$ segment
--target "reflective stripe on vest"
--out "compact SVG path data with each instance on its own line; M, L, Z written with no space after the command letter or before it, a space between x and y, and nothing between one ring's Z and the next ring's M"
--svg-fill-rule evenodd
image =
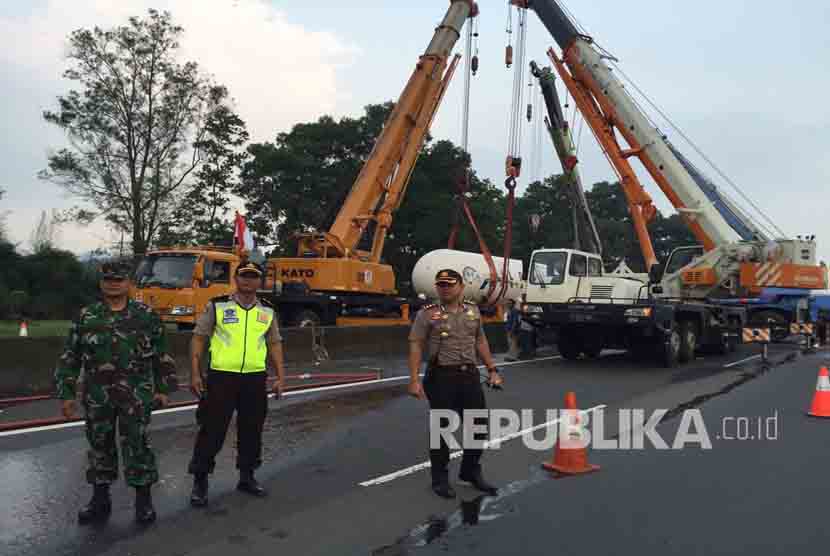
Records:
M211 362L210 366L213 370L242 373L262 372L266 370L267 347L266 334L274 318L274 310L257 303L247 311L234 301L230 300L225 302L215 302L216 325L210 343Z

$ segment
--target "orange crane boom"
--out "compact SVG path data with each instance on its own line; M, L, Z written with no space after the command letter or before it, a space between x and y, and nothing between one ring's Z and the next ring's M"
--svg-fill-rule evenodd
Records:
M312 250L322 256L353 258L376 263L380 261L385 238L392 223L392 213L400 205L416 161L428 131L458 63L460 55L450 61L450 54L460 35L462 27L467 19L477 15L478 8L472 0L451 0L451 5L424 54L420 58L392 113L328 233L301 236L299 255ZM376 223L371 251L367 252L356 250L370 222Z

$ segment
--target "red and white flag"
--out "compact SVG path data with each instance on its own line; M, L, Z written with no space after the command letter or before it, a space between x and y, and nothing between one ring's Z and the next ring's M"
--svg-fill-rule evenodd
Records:
M251 251L255 246L252 234L249 230L243 217L236 211L234 233L234 244L241 250Z

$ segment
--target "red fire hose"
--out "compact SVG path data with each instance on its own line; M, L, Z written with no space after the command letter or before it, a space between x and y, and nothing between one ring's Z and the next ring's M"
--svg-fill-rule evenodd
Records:
M364 374L355 374L323 375L332 379L285 387L283 392L301 391L326 386L332 386L365 382L376 380L380 377L380 373ZM0 432L79 422L85 419L81 417L67 419L62 417L47 418L0 423ZM167 409L198 405L198 400L193 399L171 403L161 410ZM52 396L33 396L39 399L50 399ZM302 378L304 375L292 375L292 378Z

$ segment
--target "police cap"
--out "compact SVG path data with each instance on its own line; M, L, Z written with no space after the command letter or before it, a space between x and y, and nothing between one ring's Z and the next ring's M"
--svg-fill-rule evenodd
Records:
M264 274L262 267L258 264L252 261L244 260L239 265L236 270L236 275L247 275L254 274L258 277Z
M436 274L435 281L436 284L448 284L453 285L458 284L463 282L463 278L461 274L454 270L450 269L443 269Z
M131 268L129 264L121 262L108 262L102 264L100 268L100 274L103 279L119 279L121 280L129 278L131 272Z

